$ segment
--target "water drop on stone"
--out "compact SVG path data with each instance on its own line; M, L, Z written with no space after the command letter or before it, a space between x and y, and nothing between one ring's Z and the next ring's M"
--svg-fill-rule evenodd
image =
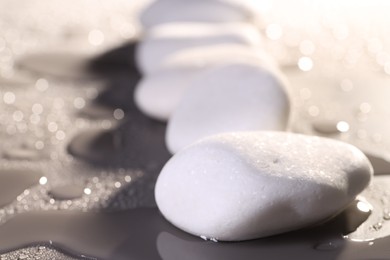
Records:
M383 219L388 221L389 219L390 221L390 214L389 210L385 210L383 215Z
M373 225L372 224L372 228L376 231L379 231L383 226L384 225L380 222L377 223Z

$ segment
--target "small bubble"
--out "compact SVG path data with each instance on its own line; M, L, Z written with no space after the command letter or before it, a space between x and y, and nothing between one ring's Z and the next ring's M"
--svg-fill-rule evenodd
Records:
M48 181L47 177L43 177L45 176L41 177L39 180L39 183L42 185L46 185Z
M23 120L24 116L24 114L20 111L18 110L14 112L13 115L13 120L17 122L21 122Z
M58 126L57 123L53 122L50 122L47 127L48 127L48 129L49 131L54 133L55 132L58 130Z
M5 104L13 104L15 102L16 98L15 94L12 92L5 92L3 96L3 100Z
M317 120L312 123L312 126L315 131L319 133L330 135L330 134L334 134L339 133L339 130L337 128L337 121L331 120Z
M349 124L347 122L343 121L339 121L336 126L337 130L342 133L348 132L350 128Z
M383 226L384 225L380 222L377 223L371 226L373 230L374 229L375 231L379 231Z
M80 109L84 108L86 103L84 99L80 97L78 97L74 99L73 104L76 109Z
M98 46L102 44L103 43L105 38L103 32L99 30L93 30L89 32L88 36L88 40L90 44L94 46Z
M91 189L89 188L85 188L84 190L84 194L89 195L92 193Z
M266 29L266 35L269 39L273 40L277 40L281 38L283 34L283 31L281 26L277 24L269 24Z
M310 106L308 109L308 114L313 117L315 117L319 115L320 111L318 107L316 106Z
M126 175L124 179L126 180L124 181L128 183L131 182L132 178L130 177L132 176Z
M313 62L311 58L307 57L301 57L298 61L298 65L299 69L305 72L310 71L313 67Z
M44 147L44 143L41 141L36 141L35 144L35 148L38 150L42 150Z
M125 114L123 110L121 109L115 109L113 113L113 115L116 120L120 120L124 118Z
M103 129L107 129L106 130L111 128L112 126L112 122L109 120L104 120L101 122L101 126Z
M121 183L119 182L115 182L114 184L115 188L120 188L121 187Z
M372 206L366 202L364 201L358 201L357 205L356 205L358 209L362 212L367 213L371 211L372 210Z
M35 86L37 90L42 92L46 91L49 87L49 83L46 79L42 78L41 78L36 81Z
M58 132L57 130L55 137L56 135L57 140L61 140L60 141L65 139L66 135L64 131L60 130Z
M40 104L37 103L33 105L32 108L32 112L37 115L41 114L43 111L43 106Z

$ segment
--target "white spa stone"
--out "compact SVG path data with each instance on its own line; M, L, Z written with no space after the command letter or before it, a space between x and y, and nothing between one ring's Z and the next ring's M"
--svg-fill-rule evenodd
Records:
M209 71L191 84L167 123L166 142L169 152L175 153L186 146L204 137L225 132L271 130L286 130L288 124L290 109L289 95L285 80L282 76L261 65L250 62L239 62L221 66Z
M240 44L246 46L261 46L262 38L258 30L253 25L244 23L213 24L197 23L172 23L158 26L146 33L143 39L136 48L136 62L140 70L144 74L149 74L159 69L163 62L172 55L179 51L194 47L207 46L213 46L223 44Z
M373 170L368 160L362 152L352 145L326 138L279 132L242 132L222 134L203 139L174 155L164 167L156 183L155 196L158 207L167 220L179 228L194 235L225 241L237 241L264 237L306 227L323 221L342 211L369 183Z
M145 29L149 29L157 25L166 23L177 22L195 22L220 23L250 21L254 15L251 9L244 5L237 4L233 1L197 0L193 1L173 0L158 0L153 2L148 6L146 7L140 15L140 23Z
M270 69L276 69L276 65L272 58L266 54L260 48L252 48L237 44L224 44L208 47L199 47L191 48L181 51L176 54L164 64L160 70L145 77L143 77L136 87L134 97L135 102L137 106L142 112L151 117L158 120L167 121L180 102L185 92L195 78L199 77L207 70L225 63L230 63L250 60L262 65Z

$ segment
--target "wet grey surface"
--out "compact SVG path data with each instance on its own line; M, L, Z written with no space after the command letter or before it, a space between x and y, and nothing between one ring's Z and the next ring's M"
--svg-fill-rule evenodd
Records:
M155 181L161 168L169 157L164 144L165 125L144 116L135 107L132 96L134 87L141 76L137 70L134 61L135 35L123 33L119 28L132 29L134 15L131 1L114 1L108 5L80 1L80 6L53 1L32 1L28 7L6 0L0 3L0 27L4 29L0 36L0 138L2 142L0 168L5 181L0 182L0 197L4 199L0 209L0 243L1 259L89 259L98 256L104 259L281 259L389 259L388 238L389 230L387 217L389 205L388 180L380 179L365 195L374 208L371 215L352 210L352 214L343 214L334 220L321 226L268 238L238 243L216 243L191 236L177 229L165 221L156 208L153 194ZM270 41L270 51L282 65L293 86L294 116L291 127L293 131L311 134L319 134L353 143L371 154L377 174L389 174L386 156L390 150L387 138L388 125L384 119L387 115L388 78L381 63L381 51L373 52L372 42L377 37L385 46L385 36L375 32L364 38L365 26L348 26L349 40L339 38L347 21L329 22L333 16L328 16L326 8L322 36L317 38L315 31L295 28L284 20L279 21L284 33L280 39ZM50 190L69 184L84 188L82 196L51 197ZM346 132L335 132L334 126L318 132L312 122L338 122L346 119L351 129ZM116 37L116 41L108 43L101 52L87 38L95 30L102 32L107 42ZM315 68L307 72L298 69L297 62L302 55L311 56ZM311 38L317 50L313 55L301 51L299 44ZM352 69L350 49L357 49L365 58ZM293 17L297 13L277 5L284 1L276 1L275 8L279 8L280 17L286 9ZM324 60L336 58L336 54L345 59L320 66ZM126 116L122 119L114 118L114 109L121 109ZM42 174L48 178L41 183L37 177ZM357 229L348 239L342 237ZM75 13L80 19L66 17ZM365 240L356 243L352 239Z

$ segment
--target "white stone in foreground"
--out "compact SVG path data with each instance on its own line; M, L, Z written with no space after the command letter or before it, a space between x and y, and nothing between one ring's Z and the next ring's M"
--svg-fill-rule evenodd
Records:
M264 237L305 227L321 222L343 210L369 183L373 170L368 160L361 151L351 145L330 139L279 132L243 132L223 134L204 139L175 154L164 167L156 183L155 194L158 207L167 220L179 228L192 234L224 241L237 241Z
M167 121L180 102L184 94L195 78L199 77L206 71L214 67L228 62L251 61L261 64L270 69L276 69L276 66L271 57L264 53L261 49L255 48L251 48L237 44L223 44L209 47L199 47L187 49L176 54L163 65L161 69L154 73L142 78L135 90L134 98L138 108L147 115L158 120Z
M213 69L195 81L189 88L169 120L166 135L166 142L169 152L174 153L188 145L204 137L225 132L271 130L286 130L288 122L290 107L289 99L283 78L277 74L260 65L246 62L244 63L234 63Z
M163 62L172 55L179 51L194 47L207 46L213 46L221 44L240 44L246 46L260 46L262 39L258 30L252 25L244 23L214 24L196 23L174 23L157 26L147 33L137 47L136 54L136 61L140 71L144 74L148 74L158 70Z
M161 24L175 22L196 22L219 23L249 21L253 15L248 8L240 8L241 6L234 3L230 3L227 1L211 1L199 0L193 1L171 0L158 0L153 2L143 10L140 16L140 21L143 27L147 29L155 26Z

